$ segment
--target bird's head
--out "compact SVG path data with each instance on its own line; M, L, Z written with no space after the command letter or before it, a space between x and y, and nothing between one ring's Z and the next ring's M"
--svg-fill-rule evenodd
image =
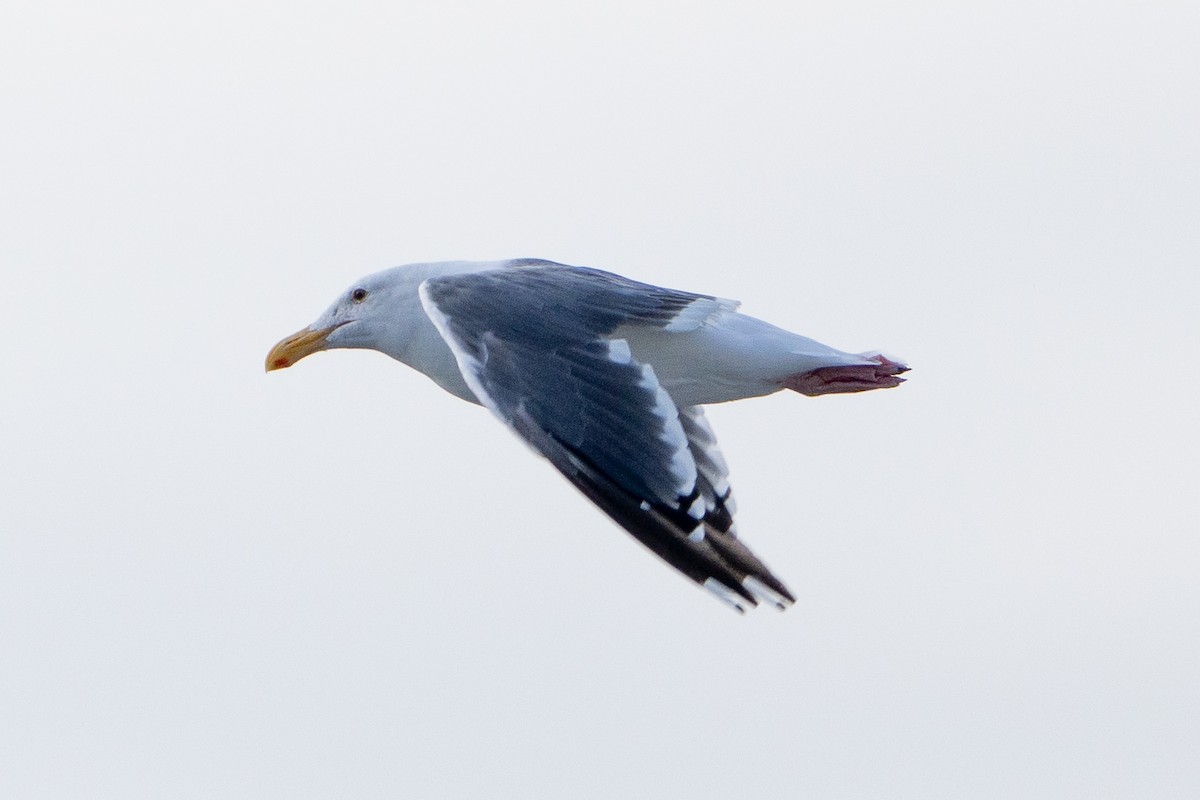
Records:
M403 339L403 319L409 293L415 301L415 291L405 283L396 281L393 271L389 270L362 279L343 292L327 310L312 324L277 343L268 354L265 365L266 371L288 368L311 353L334 348L358 348L375 349L392 354L390 345Z

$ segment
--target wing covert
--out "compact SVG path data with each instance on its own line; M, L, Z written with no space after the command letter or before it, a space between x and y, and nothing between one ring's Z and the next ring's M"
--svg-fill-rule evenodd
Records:
M725 467L701 408L678 409L649 366L633 359L626 342L606 335L632 319L667 326L697 301L720 303L716 299L668 290L638 289L571 268L538 266L429 279L419 288L423 307L456 357L464 378L481 403L556 467L575 486L650 550L739 610L764 598L782 607L792 600L786 589L735 536Z

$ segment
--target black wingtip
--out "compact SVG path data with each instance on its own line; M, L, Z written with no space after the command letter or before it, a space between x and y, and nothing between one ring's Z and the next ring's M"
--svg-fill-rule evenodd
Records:
M780 611L785 610L795 602L795 598L776 580L772 576L768 575L749 575L743 579L743 586L758 599L770 604ZM765 579L771 578L770 583Z
M740 614L745 614L747 607L757 607L757 601L753 595L743 587L737 584L732 585L715 577L710 577L699 583L722 602L736 611Z

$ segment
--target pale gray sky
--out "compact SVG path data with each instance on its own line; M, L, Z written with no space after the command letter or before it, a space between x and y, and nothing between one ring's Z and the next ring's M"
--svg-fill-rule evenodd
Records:
M1200 14L1193 3L337 3L9 2L0 10L0 250L5 317L0 412L0 794L6 798L1072 798L1194 798L1200 791L1200 626L1196 305L1200 294ZM775 396L710 411L732 469L743 535L796 592L796 608L738 617L655 561L492 419L378 353L336 352L268 376L261 369L269 345L312 319L356 276L410 260L540 256L743 300L746 311L845 349L886 348L915 366L904 388L860 396Z

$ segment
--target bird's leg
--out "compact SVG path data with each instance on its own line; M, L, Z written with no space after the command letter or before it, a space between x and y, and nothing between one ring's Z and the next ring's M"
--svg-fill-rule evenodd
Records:
M839 393L850 393L897 386L905 381L898 374L908 371L909 367L901 362L894 361L879 353L870 353L863 356L878 363L867 365L835 366L821 368L790 376L783 381L784 387L809 396Z

